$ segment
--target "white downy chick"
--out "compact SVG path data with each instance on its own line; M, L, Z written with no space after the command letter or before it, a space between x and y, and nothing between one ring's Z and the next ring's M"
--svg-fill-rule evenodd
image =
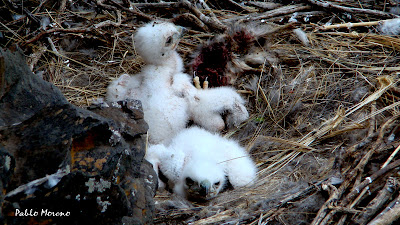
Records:
M150 136L149 141L152 143L162 143L170 139L179 131L185 128L189 117L186 100L172 89L175 74L182 72L183 66L182 60L175 50L178 44L183 28L166 22L153 22L139 28L134 38L136 50L146 63L141 73L131 76L124 74L109 85L107 92L107 100L112 101L117 101L127 99L137 99L142 102L144 113L144 119L148 123Z
M225 87L217 89L199 90L194 87L192 83L189 75L183 73L183 62L176 49L182 34L183 28L167 22L152 22L140 28L139 28L134 38L136 50L146 63L141 73L131 76L125 74L111 83L108 88L107 93L107 100L112 101L116 101L128 99L136 99L142 102L144 113L144 118L149 126L149 142L152 144L168 144L177 133L185 128L190 119L207 130L215 131L219 131L226 127L225 121L229 127L238 125L248 118L248 113L244 105L244 100L236 93L234 89ZM226 115L227 120L223 121L222 114Z
M244 148L241 147L236 141L227 139L198 127L192 127L182 131L174 138L169 146L157 145L150 146L146 155L146 159L153 163L156 171L160 171L168 180L168 182L174 192L189 199L202 200L206 200L215 197L224 187L229 182L235 188L242 187L252 183L256 178L256 166Z

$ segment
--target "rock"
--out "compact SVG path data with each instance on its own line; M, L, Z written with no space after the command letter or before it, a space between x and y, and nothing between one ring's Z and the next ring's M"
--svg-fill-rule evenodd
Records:
M140 101L136 100L129 100L125 101L121 101L117 103L109 103L101 102L95 105L90 106L89 109L93 112L104 117L109 118L116 122L120 128L120 132L123 134L126 139L130 139L138 134L142 134L147 132L148 126L144 119L143 114L142 105Z
M144 121L140 101L124 101L112 105L106 103L92 107L91 111L79 108L68 103L59 90L53 85L42 80L31 72L25 64L21 53L0 50L0 59L3 63L0 69L1 75L0 80L6 81L0 84L0 136L0 164L0 182L0 202L1 206L0 217L0 224L54 223L80 224L86 223L107 224L133 223L138 224L151 223L154 212L154 198L157 182L157 178L150 164L144 160L145 142L143 135L147 132L148 127ZM52 216L56 212L61 216Z
M11 176L15 166L15 161L13 156L6 151L4 147L0 145L0 221L1 223L2 207L4 200L3 201L4 196L3 195L4 191L7 187Z
M37 75L33 74L27 65L21 52L17 51L13 53L0 49L0 120L0 126L9 126L28 119L45 106L68 104L67 101L59 90L53 85L41 79L38 79Z

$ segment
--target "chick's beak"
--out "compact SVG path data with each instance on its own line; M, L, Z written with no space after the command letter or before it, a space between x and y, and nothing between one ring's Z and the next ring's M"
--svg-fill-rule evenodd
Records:
M180 26L176 26L178 31L180 35L179 37L181 38L187 33L187 29L184 27Z
M201 189L201 193L199 193L205 196L208 196L211 186L211 183L207 180L203 180L205 181L201 181L200 185Z
M204 180L199 183L196 182L194 185L190 185L186 191L187 191L187 193L188 199L196 201L206 201L215 197L216 191L213 186L212 186L210 181L206 180Z

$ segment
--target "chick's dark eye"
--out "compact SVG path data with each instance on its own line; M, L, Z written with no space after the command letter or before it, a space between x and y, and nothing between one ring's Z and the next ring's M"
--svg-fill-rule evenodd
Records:
M218 182L214 183L214 185L218 186L220 183L221 182Z
M173 37L169 36L166 41L165 45L167 46L171 44L172 42L172 38Z
M187 177L185 180L187 185L190 186L194 184L194 182L191 178Z

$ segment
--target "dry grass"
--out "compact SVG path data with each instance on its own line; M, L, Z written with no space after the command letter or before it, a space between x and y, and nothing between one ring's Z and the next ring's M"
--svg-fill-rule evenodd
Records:
M268 39L270 49L280 60L278 64L270 66L262 65L257 72L243 74L235 85L247 100L251 118L238 128L230 131L225 135L239 139L249 150L259 169L259 178L253 186L223 193L216 199L191 209L176 209L158 212L155 222L192 222L196 224L222 223L277 224L292 224L299 220L309 223L323 214L316 212L321 208L327 207L333 224L351 224L355 221L353 216L360 212L383 186L388 176L395 176L395 169L371 185L372 197L358 196L361 200L351 205L341 205L349 192L362 182L364 178L377 172L381 166L397 160L399 130L396 124L398 123L400 90L398 84L400 38L380 35L375 26L323 31L319 28L327 22L339 23L381 20L376 15L335 11L330 12L320 9L309 13L315 15L304 22L306 17L299 18L301 28L307 33L310 45L306 46L291 32L282 32ZM139 18L121 10L121 22L115 10L104 9L97 13L91 7L72 10L72 6L66 7L63 13L56 14L57 8L46 6L45 10L33 14L37 17L47 17L54 26L65 26L65 20L72 27L91 27L89 32L54 32L26 45L26 41L36 37L42 31L32 29L24 34L19 26L28 27L33 23L23 19L2 24L1 30L8 39L1 44L6 47L14 43L21 44L28 56L28 62L33 71L59 87L70 102L81 107L88 106L95 98L104 97L108 82L124 73L134 74L139 71L143 63L135 52L132 36L141 23ZM178 50L186 60L197 46L216 34L192 29L183 39ZM334 204L354 210L349 215L340 210L330 208L320 189L327 180L334 177L342 181L336 185L342 192ZM246 15L235 9L216 4L212 1L209 6L220 21ZM181 9L150 8L143 13L169 19L172 13L182 14L187 11ZM285 24L294 13L276 15L262 20L271 24L281 21ZM342 7L369 8L352 2L343 2ZM155 198L161 202L169 200L169 196L159 195ZM258 8L249 7L253 13L264 11ZM383 10L385 6L379 5L374 9ZM203 10L203 14L210 15L208 10ZM110 25L103 25L107 20ZM332 192L325 195L332 196Z

